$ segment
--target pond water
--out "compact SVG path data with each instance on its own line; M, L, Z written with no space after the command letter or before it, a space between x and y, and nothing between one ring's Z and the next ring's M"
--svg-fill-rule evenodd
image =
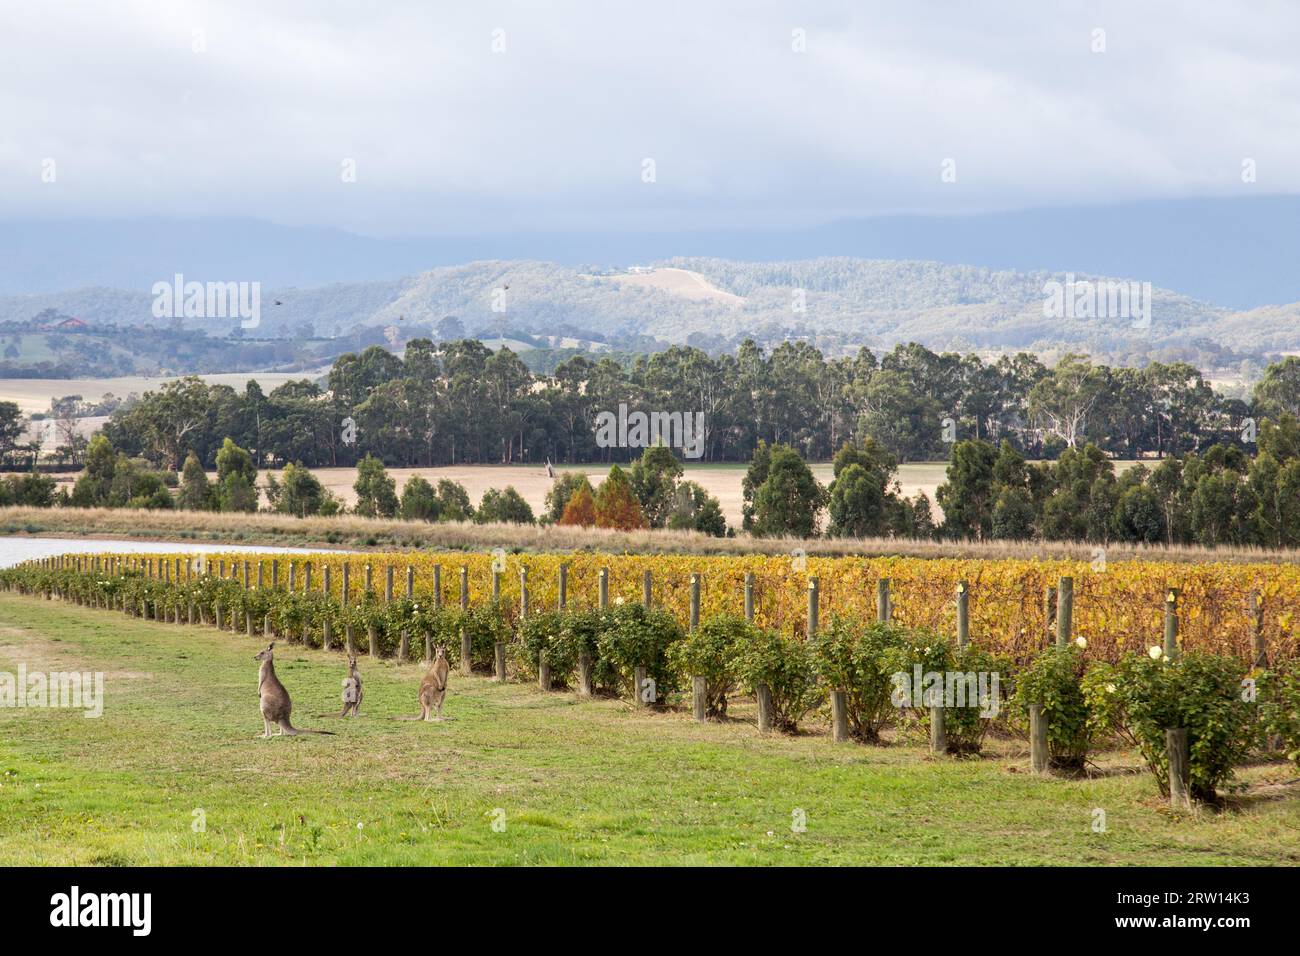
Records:
M0 536L0 567L9 567L28 560L69 553L213 553L248 552L302 554L320 553L322 549L206 543L168 542L82 538L57 538L10 536Z

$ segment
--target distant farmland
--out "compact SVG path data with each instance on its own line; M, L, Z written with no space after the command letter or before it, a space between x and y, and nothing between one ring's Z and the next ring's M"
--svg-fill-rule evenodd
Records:
M530 465L470 465L422 468L389 468L388 473L395 480L398 494L409 476L419 475L434 484L443 478L462 483L476 507L485 489L512 486L528 501L535 514L540 515L552 482L543 466ZM740 529L742 517L742 481L747 465L733 464L686 464L684 478L697 482L719 500L729 527ZM903 494L910 497L920 491L929 497L936 522L942 519L942 512L935 500L935 490L945 479L946 462L919 462L899 465L897 476ZM351 507L356 501L352 486L356 479L356 469L352 467L312 469L325 486ZM609 465L589 464L557 467L555 472L575 471L585 473L595 486L608 474ZM832 477L831 463L812 463L810 467L818 481L828 485ZM72 487L76 474L67 473L56 476L60 483ZM1116 473L1121 474L1135 463L1127 461L1115 461ZM215 480L215 471L208 476Z

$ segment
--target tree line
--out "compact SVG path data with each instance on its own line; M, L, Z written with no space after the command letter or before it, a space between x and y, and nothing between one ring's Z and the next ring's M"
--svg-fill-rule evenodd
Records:
M597 413L626 407L647 412L704 413L703 462L749 461L761 443L787 445L807 460L830 460L842 445L871 439L899 462L948 459L958 441L1005 442L1026 459L1053 459L1091 443L1110 458L1178 457L1224 443L1252 452L1250 432L1263 417L1300 413L1300 359L1292 356L1265 369L1249 400L1221 396L1198 370L1184 363L1115 369L1069 354L1049 368L1028 352L987 362L975 354L936 353L912 342L878 357L865 347L852 357L828 359L805 342L786 342L767 353L749 340L733 354L714 355L684 345L625 361L575 355L547 374L533 373L511 349L490 350L476 339L442 342L416 338L401 357L377 346L339 357L321 384L306 379L288 382L267 393L253 380L242 391L190 377L176 380L118 409L103 430L116 449L175 471L190 450L210 469L225 437L250 450L259 465L352 466L369 454L394 467L489 463L631 463L641 448L599 447L595 425Z
M937 520L923 492L909 499L900 494L893 456L872 439L842 447L833 461L833 480L824 488L791 446L761 444L744 479L744 529L758 535L812 536L821 528L832 537L887 537L1025 541L1038 540L1217 546L1300 547L1300 420L1285 411L1277 421L1262 419L1253 457L1235 444L1216 444L1202 451L1162 459L1153 468L1139 462L1120 472L1102 449L1091 443L1064 450L1055 461L1029 462L1009 443L969 439L956 443L936 497L943 516Z

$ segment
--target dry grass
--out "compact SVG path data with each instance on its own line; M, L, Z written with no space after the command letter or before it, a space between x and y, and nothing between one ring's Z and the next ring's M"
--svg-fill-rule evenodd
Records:
M110 393L123 398L133 393L142 395L180 377L176 375L148 376L137 375L106 378L47 379L9 378L0 381L0 401L15 401L24 414L47 411L54 398L75 394L81 395L86 401L98 401ZM201 374L197 376L210 385L225 384L241 391L250 379L256 380L267 393L285 382L306 378L313 379L329 371L328 366L315 369L295 372L255 371Z
M811 556L899 556L925 558L1094 560L1096 546L1083 543L1041 542L942 542L878 538L858 539L755 538L747 535L722 540L692 532L660 531L623 532L582 528L456 523L432 524L351 516L302 519L273 514L218 514L195 512L154 512L118 509L41 509L0 507L0 535L67 536L174 541L211 541L261 545L387 550L413 549L483 551L498 547L535 552L580 551L644 554L790 554L798 547ZM1300 563L1300 551L1253 548L1153 547L1114 544L1106 548L1106 560L1259 563Z

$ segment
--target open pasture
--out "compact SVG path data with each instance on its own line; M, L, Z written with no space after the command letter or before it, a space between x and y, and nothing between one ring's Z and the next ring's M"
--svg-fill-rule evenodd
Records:
M278 676L294 695L296 726L334 729L338 736L260 739L254 653L266 644L259 638L128 618L88 608L0 592L0 667L103 671L107 680L103 717L88 720L75 710L0 710L0 862L7 864L262 864L827 864L1294 865L1300 861L1300 811L1290 766L1269 763L1241 768L1245 789L1222 810L1175 816L1164 810L1134 752L1109 751L1081 778L1033 777L1018 739L995 738L980 759L934 758L917 740L894 740L882 748L833 744L819 722L798 736L760 735L742 701L727 722L696 725L687 712L638 710L617 699L578 700L573 694L452 674L446 722L404 723L389 718L414 713L421 664L362 660L366 694L361 717L351 722L310 716L339 708L341 656L300 646L277 648ZM1107 813L1104 833L1094 827L1098 807Z

